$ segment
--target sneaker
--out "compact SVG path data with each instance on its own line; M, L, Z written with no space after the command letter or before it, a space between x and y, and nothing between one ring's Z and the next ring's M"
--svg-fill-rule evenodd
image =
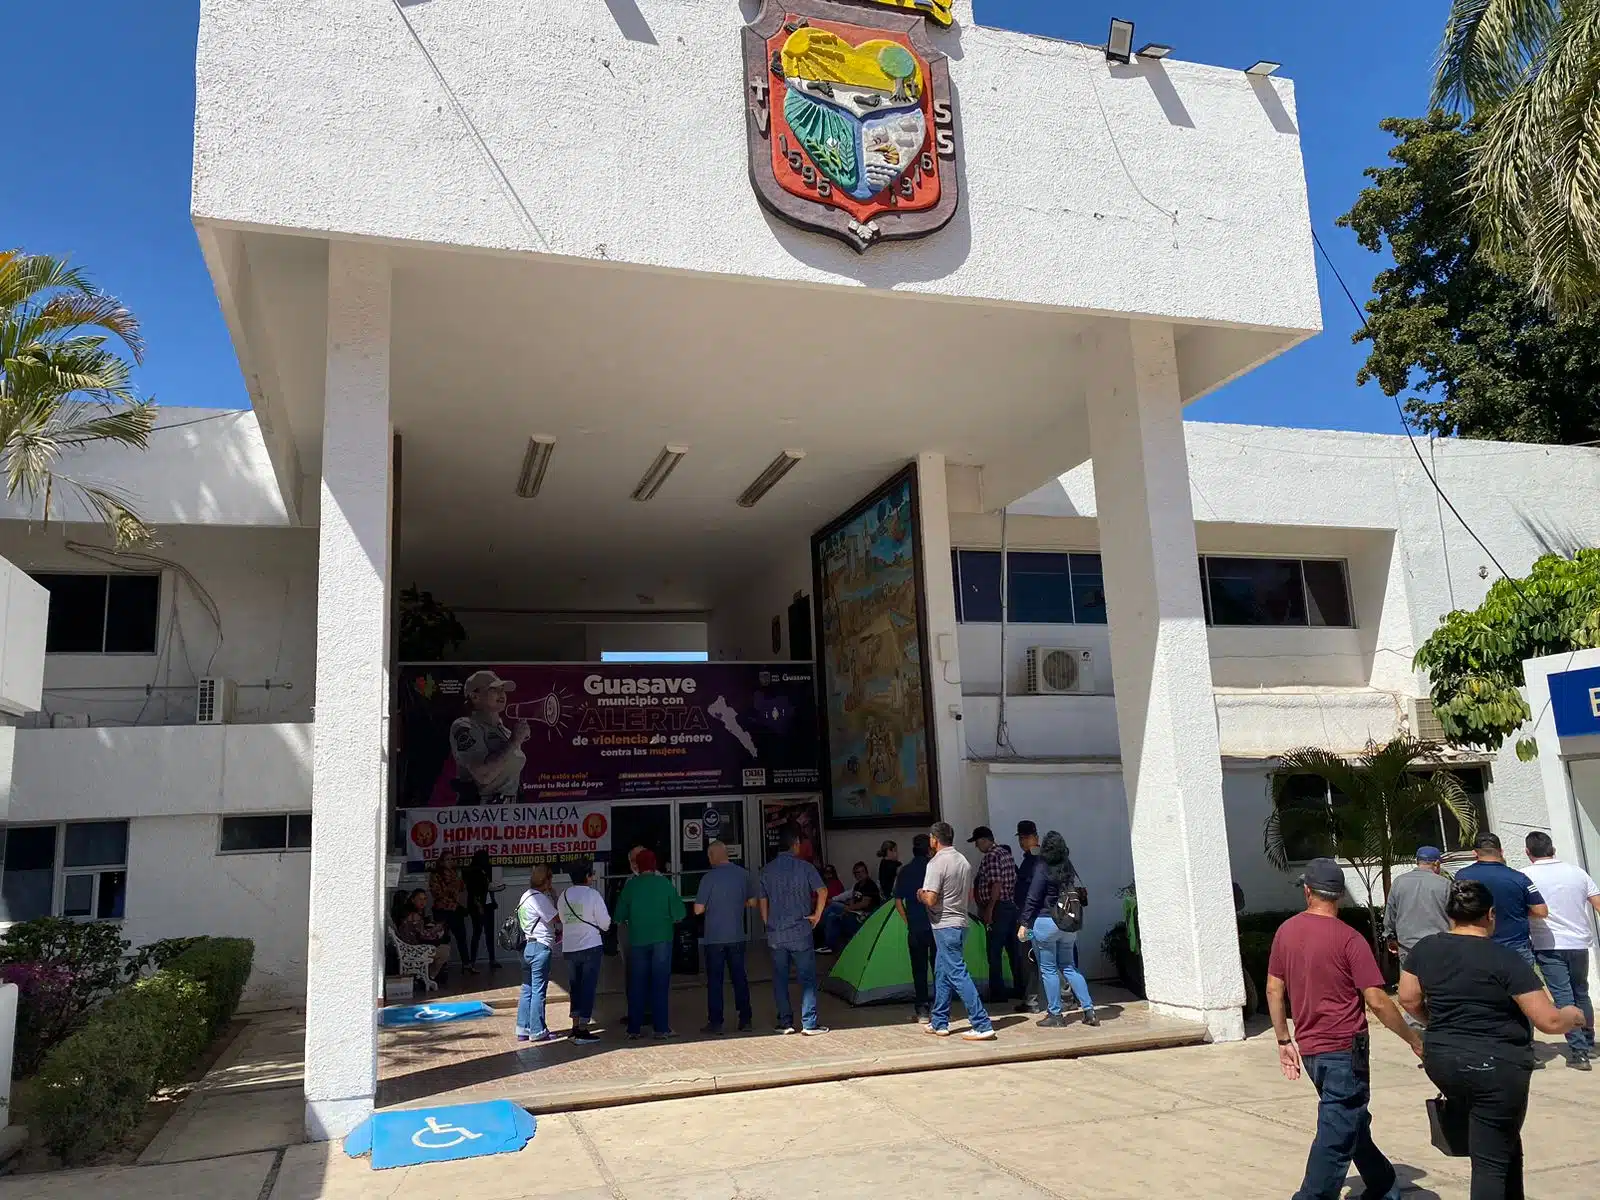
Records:
M1084 1025L1091 1027L1098 1027L1101 1022L1096 1012L1092 1006L1083 1010L1083 1015L1082 1020Z
M1570 1068L1580 1071L1589 1072L1593 1070L1591 1058L1587 1052L1580 1051L1574 1053L1569 1063Z
M829 1027L819 1026L808 1028L804 1028L800 1031L803 1036L818 1036L828 1034L830 1031Z
M826 945L817 947L815 953L819 956L831 955L835 953L833 949Z
M525 1033L519 1033L515 1035L518 1042L526 1042L530 1040L529 1035Z
M961 1034L962 1040L973 1042L982 1041L991 1041L996 1040L996 1033L992 1028L984 1031L970 1030L966 1031Z
M1039 1028L1063 1028L1067 1025L1064 1016L1060 1014L1049 1014L1036 1023Z
M931 1015L928 1009L915 1006L913 1016L914 1021L925 1025L931 1023Z
M701 1028L700 1033L707 1035L721 1035L723 1032L723 1025L709 1023Z
M781 1023L775 1026L775 1033L782 1035L790 1035L795 1033L796 1031L792 1026Z
M581 1030L575 1032L571 1035L571 1039L575 1044L588 1045L599 1043L601 1040L597 1034L587 1030Z
M753 1022L751 1018L741 1019L737 1027L737 1031L741 1033L751 1032L753 1027Z
M1019 1002L1013 1007L1012 1011L1017 1014L1036 1014L1042 1011L1040 1007L1036 1004L1028 1002Z
M951 1031L946 1027L941 1028L932 1026L931 1023L925 1027L925 1032L933 1036L940 1037L950 1037Z
M629 1032L627 1035L627 1040L631 1042L641 1040L645 1035L641 1032Z
M657 1040L668 1040L676 1038L678 1036L675 1031L668 1030L653 1033L653 1037Z
M536 1037L531 1037L528 1039L532 1045L546 1045L560 1041L565 1039L547 1030L545 1033Z

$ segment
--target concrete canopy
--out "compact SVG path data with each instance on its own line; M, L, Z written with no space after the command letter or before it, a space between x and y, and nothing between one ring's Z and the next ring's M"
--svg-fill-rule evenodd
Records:
M448 592L452 601L560 609L707 608L744 574L802 549L811 533L919 452L941 452L951 464L980 468L977 503L994 510L1070 469L1089 456L1082 378L1097 331L1124 319L1051 308L702 274L542 256L398 246L390 248L393 304L391 403L404 454L398 571ZM201 225L201 232L279 480L301 520L314 523L321 450L328 246L324 240ZM1178 330L1179 369L1187 402L1299 340L1304 333L1190 325ZM537 433L557 440L540 496L521 500L514 490L528 439ZM806 458L754 509L739 508L735 498L784 449L804 450ZM655 499L641 504L629 496L664 444L690 450Z

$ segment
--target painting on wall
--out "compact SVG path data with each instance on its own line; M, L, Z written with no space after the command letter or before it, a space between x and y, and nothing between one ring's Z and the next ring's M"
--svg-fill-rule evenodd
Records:
M939 808L933 744L916 468L913 463L813 537L812 546L825 755L826 823L831 827L902 825L937 819Z

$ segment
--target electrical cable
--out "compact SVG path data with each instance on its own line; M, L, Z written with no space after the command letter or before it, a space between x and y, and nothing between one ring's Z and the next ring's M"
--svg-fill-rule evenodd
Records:
M1458 510L1440 485L1423 456L1412 428L1397 395L1391 397L1418 464L1439 498L1473 540L1480 547L1503 577L1532 610L1533 605L1519 583L1507 570ZM1365 329L1370 333L1371 327L1363 310L1354 297L1313 226L1312 234L1315 245Z

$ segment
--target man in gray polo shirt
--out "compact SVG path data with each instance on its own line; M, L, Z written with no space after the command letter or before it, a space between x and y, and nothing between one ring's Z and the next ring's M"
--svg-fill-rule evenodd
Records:
M961 1035L965 1041L994 1041L995 1032L965 963L964 946L968 922L967 905L972 889L973 867L954 846L955 833L949 823L937 822L929 828L929 843L933 852L918 899L928 908L936 947L934 1000L928 1032L936 1036L948 1036L953 993L958 993L967 1012L971 1028Z
M725 843L713 839L706 848L711 870L700 880L694 911L704 917L703 943L706 961L708 994L708 1022L701 1032L709 1034L722 1034L724 1019L723 979L725 970L730 972L741 1033L751 1029L753 1017L745 960L745 909L757 905L757 890L754 879L743 867L730 861Z

